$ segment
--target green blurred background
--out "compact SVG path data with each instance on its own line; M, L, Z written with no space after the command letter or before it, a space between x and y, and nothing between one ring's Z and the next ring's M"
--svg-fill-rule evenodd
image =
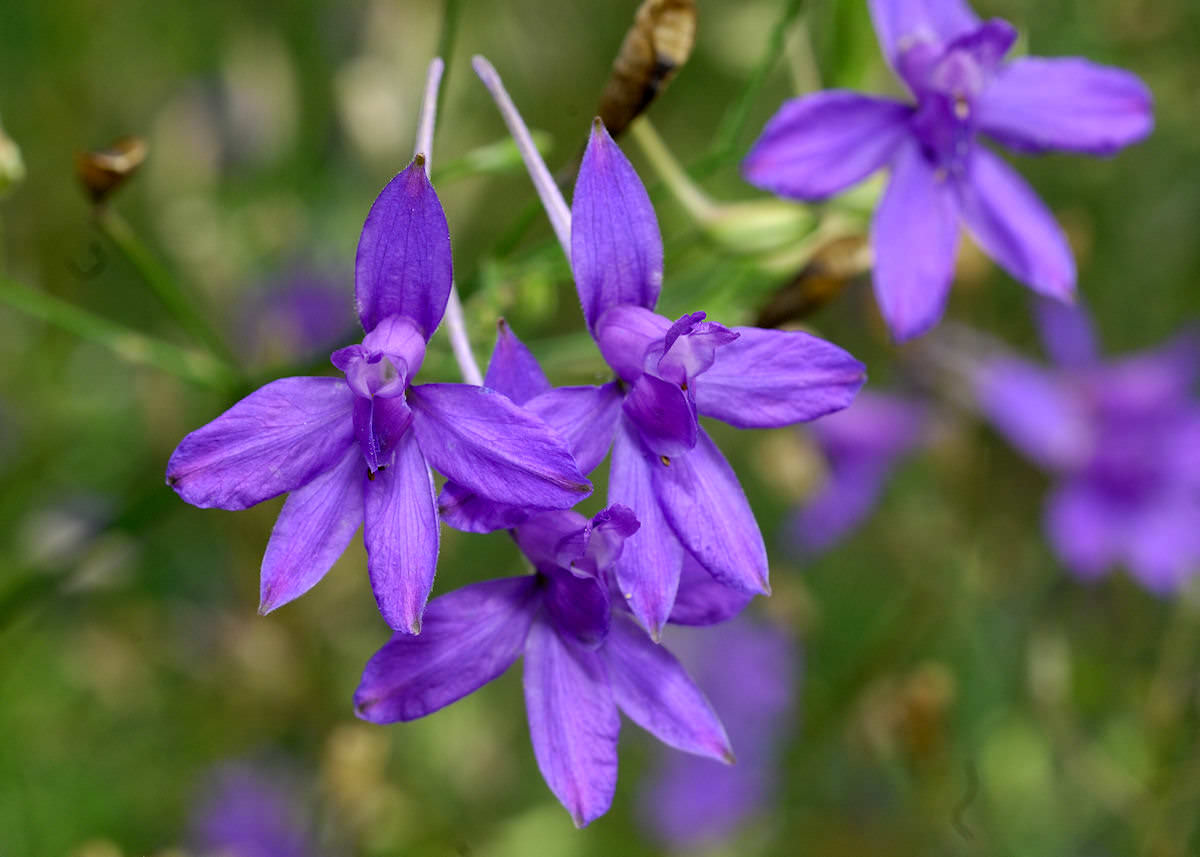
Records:
M175 854L202 775L225 758L287 758L333 855L623 855L662 853L638 825L639 779L654 765L649 740L626 724L618 799L609 815L578 833L539 778L526 735L518 671L426 721L382 729L355 720L350 700L364 662L388 636L369 591L360 541L313 592L267 618L256 616L259 560L280 501L241 514L191 509L162 484L165 461L179 439L223 410L246 385L326 360L245 330L246 309L289 270L316 270L345 296L333 346L354 338L353 253L364 215L381 186L409 160L425 66L446 34L446 11L436 2L124 2L7 0L0 10L0 122L22 152L28 175L0 204L0 269L8 278L189 350L200 347L153 299L138 271L99 230L72 171L74 153L135 133L150 142L148 163L112 203L175 280L199 299L240 355L247 379L216 390L116 356L112 349L0 306L0 856ZM821 478L810 442L797 432L719 433L772 547L774 598L752 607L793 629L806 661L797 720L780 749L780 789L734 840L711 848L719 854L1180 855L1200 853L1200 591L1162 602L1120 574L1085 588L1061 571L1042 539L1039 514L1047 481L970 417L946 407L935 444L902 467L874 518L842 547L815 561L799 563L782 542L788 512ZM603 367L583 331L567 267L521 170L476 176L460 159L505 135L499 117L468 64L474 52L491 58L530 125L548 134L552 169L569 161L582 145L610 66L637 4L480 0L459 4L434 154L435 180L452 228L456 268L477 353L486 358L498 314L506 315L559 384L600 379ZM1157 97L1157 132L1111 161L1052 156L1018 163L1067 228L1079 260L1081 290L1111 351L1152 346L1200 314L1200 54L1200 7L1190 0L987 0L977 10L1014 21L1030 53L1084 55L1140 73ZM693 58L649 113L663 139L717 200L763 199L738 178L737 161L782 99L822 84L895 91L878 54L862 0L703 0ZM632 141L625 143L657 203L667 249L665 311L704 309L727 324L748 319L788 277L713 239L673 199ZM1018 347L1034 349L1025 291L967 251L950 313ZM820 333L867 361L874 386L901 376L861 281L809 320ZM522 568L506 536L467 536L445 528L437 592ZM437 336L423 378L455 379L445 340Z

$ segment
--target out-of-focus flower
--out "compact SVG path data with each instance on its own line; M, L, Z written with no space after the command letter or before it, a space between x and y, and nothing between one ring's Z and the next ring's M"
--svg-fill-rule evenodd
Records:
M299 790L285 782L281 774L244 762L223 764L210 775L190 819L189 846L200 857L313 857L313 829L297 795Z
M265 283L245 303L238 328L238 340L247 358L256 363L280 363L298 360L334 345L352 321L351 306L343 288L338 285L336 278L308 266L298 266Z
M898 396L863 391L848 408L814 423L809 429L826 460L828 468L826 482L800 509L795 519L794 534L800 547L809 552L819 552L828 549L859 525L872 510L897 459L911 451L923 441L928 420L926 410L921 404Z
M1193 332L1155 350L1104 362L1100 357L1088 319L1081 311L1044 301L1037 310L1044 347L1056 364L1048 369L1011 356L989 360L977 371L976 386L981 407L990 420L1018 451L1059 480L1047 502L1044 523L1051 543L1064 565L1082 579L1093 579L1122 563L1148 588L1162 595L1173 591L1200 568L1200 402L1194 392L1200 365L1200 341Z
M289 377L267 384L182 441L167 465L167 482L188 502L202 508L243 509L289 491L263 559L260 612L268 612L306 592L322 578L363 524L370 579L381 613L392 628L417 633L433 580L440 542L430 465L489 500L547 508L568 508L591 491L557 434L542 421L491 390L460 384L412 384L424 358L426 343L441 321L451 288L451 248L444 213L419 156L384 188L365 221L356 260L356 304L366 335L362 344L339 349L330 358L346 377Z
M790 637L778 629L742 618L703 631L669 632L670 642L722 718L738 755L735 766L723 766L705 758L675 754L665 755L643 794L640 814L645 825L663 841L682 850L728 837L753 813L767 808L780 765L780 746L791 717L799 678L799 651Z
M904 340L923 334L941 318L952 281L960 221L996 263L1040 294L1068 300L1075 289L1075 264L1065 237L1049 211L1019 175L977 141L981 133L1024 154L1058 150L1105 156L1145 137L1153 126L1150 92L1135 75L1078 58L1004 58L1016 39L1016 31L1003 20L981 21L962 0L870 0L871 12L885 57L915 97L916 105L844 91L827 91L790 101L770 120L743 165L749 182L784 196L815 201L842 191L884 166L891 166L891 180L876 213L872 232L877 300L895 339Z

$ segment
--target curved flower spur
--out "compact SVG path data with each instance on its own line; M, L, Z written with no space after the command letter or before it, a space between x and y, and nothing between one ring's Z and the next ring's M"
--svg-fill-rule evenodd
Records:
M272 381L181 441L168 463L167 481L185 501L203 508L242 509L290 491L274 528L262 564L260 612L266 613L303 594L322 578L363 524L371 584L382 615L392 628L417 634L433 581L439 548L438 520L430 466L487 499L546 508L568 508L590 493L591 487L556 433L541 420L493 390L462 384L412 384L425 355L426 343L442 319L452 287L450 236L442 207L428 179L425 154L432 135L432 110L425 110L415 160L383 189L367 216L358 246L355 275L356 307L366 334L362 343L335 351L330 358L345 378L299 377ZM434 104L442 62L434 60L425 105Z
M813 419L847 406L865 380L864 366L839 347L807 334L745 327L729 328L707 320L703 311L671 320L654 313L662 282L663 247L656 217L646 192L631 164L597 120L579 172L572 206L569 211L493 67L479 56L473 66L493 95L518 145L559 240L569 256L588 327L615 376L621 411L614 421L603 396L592 415L579 417L605 451L612 442L609 500L635 509L642 529L628 544L615 568L616 578L635 615L656 638L671 612L685 560L697 563L719 582L745 594L768 593L768 563L761 532L733 470L698 422L698 414L713 417L739 428L775 428Z

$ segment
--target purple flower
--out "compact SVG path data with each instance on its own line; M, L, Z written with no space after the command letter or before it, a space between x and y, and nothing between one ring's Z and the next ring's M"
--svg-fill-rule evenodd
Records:
M871 0L870 8L884 54L916 99L916 105L844 91L827 91L790 101L770 120L743 165L749 182L783 196L816 201L850 187L883 166L891 166L891 178L872 227L876 297L894 338L901 341L924 333L941 318L952 279L960 221L996 263L1040 294L1070 300L1075 288L1075 264L1064 234L1034 192L1004 161L976 142L980 133L1025 154L1059 150L1106 156L1145 137L1153 127L1151 95L1136 75L1076 58L1005 58L1017 32L1003 20L980 21L962 0Z
M418 158L386 186L373 205L362 230L356 261L356 304L366 335L362 344L340 349L330 357L345 378L282 378L254 392L211 423L185 437L168 462L167 481L188 503L204 508L242 509L289 491L263 559L260 610L265 613L305 593L329 570L362 523L372 587L382 615L392 628L417 633L433 581L439 546L438 520L430 466L489 500L565 509L589 493L590 487L554 429L491 389L455 384L412 384L424 358L426 343L440 322L451 286L451 250L444 212L425 174L423 159Z
M251 361L258 363L291 361L309 355L318 350L336 345L351 323L351 305L337 278L309 265L297 265L261 286L244 304L238 329L239 351Z
M718 627L669 635L684 664L692 668L697 683L721 714L738 754L737 765L725 766L692 755L666 754L644 793L640 813L646 825L664 842L682 851L729 837L752 813L765 808L771 797L781 761L779 744L790 726L799 676L799 653L788 633L741 617Z
M281 779L247 763L232 763L221 766L210 777L201 800L192 814L189 839L192 850L202 857L310 857L312 832L292 789L287 789Z
M1073 573L1087 581L1095 578L1122 563L1148 588L1163 595L1174 591L1200 567L1200 404L1193 393L1200 364L1200 344L1194 336L1183 337L1158 349L1107 362L1099 360L1087 318L1077 310L1044 302L1039 308L1039 325L1045 346L1057 365L1047 369L1010 356L989 361L977 373L978 397L984 413L1013 446L1059 480L1045 507L1045 527L1054 550Z
M477 583L436 598L429 605L420 637L397 633L367 664L354 701L359 717L379 724L421 718L467 695L502 674L522 653L527 714L535 757L546 782L581 828L608 810L617 780L618 710L671 747L717 759L731 759L730 746L717 716L674 657L664 647L654 644L612 594L609 571L639 527L631 509L612 505L590 521L571 511L548 512L529 518L513 532L515 540L536 569L535 574ZM686 605L700 603L710 610L716 602L700 590L692 596L689 577L680 600ZM682 615L683 620L728 618L746 602L727 598L725 616ZM709 585L700 570L699 590Z
M812 424L809 429L829 466L826 481L816 494L807 500L796 516L794 531L798 544L808 552L820 552L828 549L860 524L876 504L883 486L898 458L908 453L923 441L927 420L925 408L917 403L898 396L862 391L849 407Z

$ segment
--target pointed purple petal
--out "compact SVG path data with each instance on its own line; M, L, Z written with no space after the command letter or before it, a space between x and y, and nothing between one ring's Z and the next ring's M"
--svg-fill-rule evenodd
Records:
M431 601L425 614L421 635L398 633L369 660L354 696L355 713L362 719L381 724L418 719L461 699L502 674L521 654L539 600L534 577L528 575L468 585Z
M536 416L512 403L504 396L489 389L456 384L433 384L410 387L407 400L414 414L413 427L425 457L440 473L486 498L515 505L524 505L540 508L568 508L591 493L591 485L581 473L559 435Z
M634 382L626 394L622 408L626 416L635 424L646 447L657 455L675 456L684 454L695 446L699 428L694 405L680 387L653 375L645 374Z
M1154 124L1151 92L1137 76L1121 69L1099 65L1080 58L1053 58L1023 57L1004 65L976 102L976 117L981 131L1015 150L1032 153L1059 150L1107 156L1148 136Z
M1200 499L1193 491L1187 496L1163 496L1147 504L1128 528L1128 563L1131 573L1145 586L1157 595L1166 596L1173 594L1197 571L1200 559Z
M618 587L634 614L656 640L669 616L674 602L683 560L683 548L664 518L653 483L653 468L658 459L644 449L633 426L622 419L615 436L610 468L609 501L614 504L619 503L635 511L641 526L624 544L621 555L613 567Z
M586 474L595 469L608 453L621 411L622 396L614 382L595 387L562 387L551 390L526 403L527 409L541 418L562 437L582 473Z
M739 338L721 348L712 367L694 381L695 405L700 412L740 428L772 428L811 420L848 406L865 381L865 366L842 349L807 333L738 327Z
M519 405L524 405L530 400L549 391L551 387L535 357L516 336L502 318L498 323L497 338L483 384L503 394Z
M739 614L755 596L733 589L719 582L689 554L685 551L679 586L669 620L672 624L696 626L712 625L723 622Z
M672 322L668 319L642 307L622 306L605 311L594 330L597 343L607 363L624 381L633 382L643 374L646 354L651 345L664 338L672 326Z
M299 488L338 463L354 436L350 410L355 397L342 379L295 377L273 381L238 402L221 416L183 438L167 464L166 481L186 502L202 508L245 509L271 497Z
M618 305L633 305L653 310L658 298L662 281L663 248L657 220L649 198L633 167L598 119L589 140L576 183L572 206L571 263L587 326L592 329L605 310Z
M602 644L609 633L611 618L610 598L608 592L596 577L578 577L564 570L551 568L543 572L545 590L543 598L547 613L559 634L569 637L586 648L594 650Z
M1050 358L1058 365L1071 368L1082 368L1095 363L1100 355L1095 333L1088 315L1079 304L1071 305L1055 299L1035 297L1034 315L1043 349Z
M869 0L870 11L884 57L895 65L897 57L915 42L926 42L941 47L979 26L980 20L963 0Z
M874 283L876 297L883 316L895 340L902 341L921 335L934 325L942 316L952 280L959 233L958 206L950 183L925 158L914 142L902 148L894 163L892 176L875 215L871 231L871 242L875 260Z
M483 534L511 528L519 525L527 519L533 510L528 507L514 506L483 498L475 492L455 482L447 481L438 497L437 504L439 513L444 523L460 531Z
M970 158L966 179L958 183L959 197L963 219L972 237L981 248L1012 276L1042 295L1069 301L1074 296L1076 276L1074 259L1065 235L1050 212L1024 180L1001 159L981 147L977 147Z
M618 706L631 720L669 746L690 753L732 763L733 753L723 726L704 696L671 653L664 647L653 642L628 614L619 613L615 616L601 653L607 664L613 696Z
M305 593L321 579L342 554L362 523L364 515L362 485L364 462L358 450L351 446L339 464L289 495L274 526L262 563L259 612L265 614Z
M547 784L580 828L609 810L617 781L617 748L620 720L603 661L598 655L561 639L548 620L540 616L531 627L525 648L524 687L531 740L539 768Z
M908 133L913 107L900 102L841 91L826 91L786 102L769 122L743 162L742 174L749 183L781 196L803 200L820 200L854 185L885 165Z
M355 290L357 310L364 329L371 332L386 316L397 315L413 319L428 340L440 322L448 299L452 278L452 263L449 232L442 206L426 175L423 159L416 159L386 185L373 204L364 224L357 250L355 274Z
M397 445L391 464L375 473L374 478L364 480L365 504L364 540L368 556L368 569L372 587L382 616L392 629L416 634L420 632L423 612L433 585L439 549L439 532L432 477L415 437L409 432Z
M1102 575L1120 560L1125 523L1124 515L1083 479L1072 479L1056 489L1047 502L1045 509L1045 526L1049 540L1062 563L1080 579L1093 580Z

